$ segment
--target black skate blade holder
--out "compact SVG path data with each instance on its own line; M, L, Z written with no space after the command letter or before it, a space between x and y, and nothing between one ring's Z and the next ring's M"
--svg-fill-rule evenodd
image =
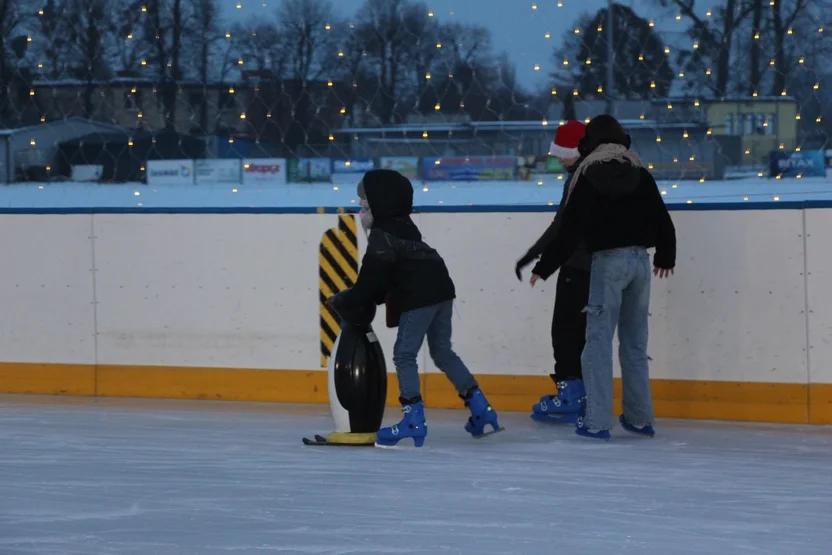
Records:
M316 433L312 439L306 437L302 438L304 445L311 446L334 446L357 447L370 447L374 446L377 437L377 433L360 433L332 432L325 437Z

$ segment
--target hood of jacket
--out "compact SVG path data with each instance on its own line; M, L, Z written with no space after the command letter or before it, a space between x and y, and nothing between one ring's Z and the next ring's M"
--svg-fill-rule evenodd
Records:
M637 187L640 181L643 165L638 155L623 145L610 143L604 143L599 145L580 162L570 181L570 193L581 177L585 178L593 187L604 195L613 198L619 198L631 194Z
M367 172L362 179L363 192L373 216L374 223L379 223L385 220L410 216L413 208L413 188L410 180L395 170L378 169Z

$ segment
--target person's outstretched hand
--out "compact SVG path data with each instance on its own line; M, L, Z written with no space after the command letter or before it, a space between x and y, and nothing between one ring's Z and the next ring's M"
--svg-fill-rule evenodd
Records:
M539 275L535 274L532 274L532 276L530 280L530 284L532 288L533 288L538 280L541 279Z
M654 266L653 274L661 279L669 277L675 273L673 269L667 269L659 268Z

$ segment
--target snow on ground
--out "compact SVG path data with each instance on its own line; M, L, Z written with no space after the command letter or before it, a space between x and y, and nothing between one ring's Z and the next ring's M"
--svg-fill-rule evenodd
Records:
M358 178L351 177L349 181L343 179L334 184L267 184L252 186L233 184L154 186L138 183L105 185L76 183L46 184L31 183L10 185L0 188L0 208L174 208L244 208L248 207L331 208L357 206L355 182ZM832 178L778 179L752 178L701 183L697 181L661 181L659 185L668 204L699 203L724 203L832 200ZM539 206L556 205L561 197L563 181L556 176L546 176L538 181L510 182L414 182L415 195L414 203L417 207L512 206Z

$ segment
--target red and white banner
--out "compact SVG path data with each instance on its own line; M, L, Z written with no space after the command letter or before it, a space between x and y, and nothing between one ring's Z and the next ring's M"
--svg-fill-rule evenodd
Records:
M243 159L242 164L242 185L287 184L287 169L286 159L270 158L259 158L257 159Z

